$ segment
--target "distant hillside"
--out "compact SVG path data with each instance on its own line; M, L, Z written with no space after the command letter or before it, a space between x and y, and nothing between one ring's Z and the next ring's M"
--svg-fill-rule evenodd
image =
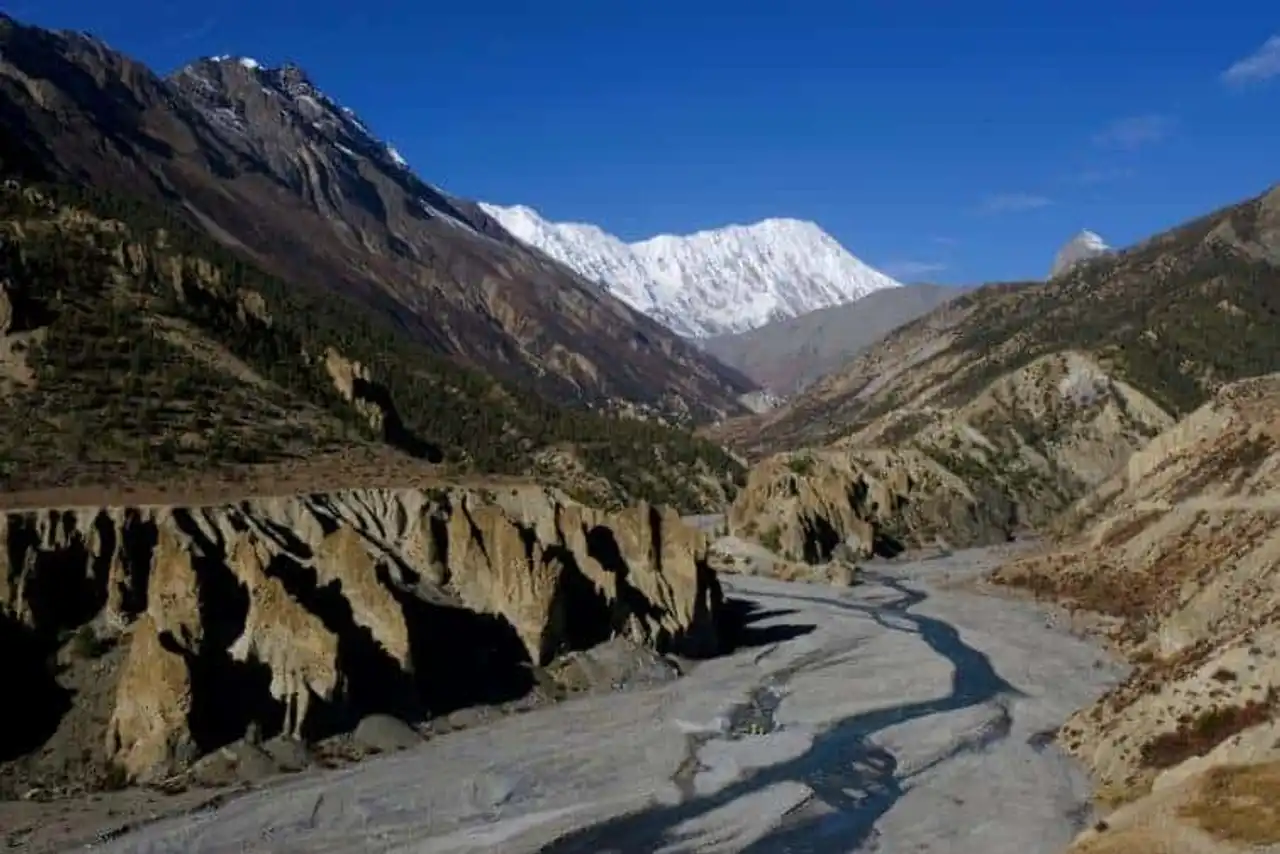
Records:
M922 454L976 495L999 496L1009 505L1008 525L1041 525L1106 478L1151 438L1206 401L1223 383L1280 370L1280 187L1221 210L1118 253L1098 257L1048 282L988 286L966 294L898 329L776 411L729 421L709 432L755 457L809 447L853 454L872 447ZM878 472L915 505L925 499L920 480L907 473ZM927 539L949 527L943 512L903 537ZM855 484L831 480L823 494L833 502L848 501ZM740 495L744 506L769 506L758 496ZM759 490L782 488L776 483L755 477Z
M895 328L922 315L965 292L965 288L923 284L914 284L875 291L850 303L817 310L740 333L710 337L703 342L705 349L727 364L740 370L773 393L786 396L794 394L820 377L832 371Z

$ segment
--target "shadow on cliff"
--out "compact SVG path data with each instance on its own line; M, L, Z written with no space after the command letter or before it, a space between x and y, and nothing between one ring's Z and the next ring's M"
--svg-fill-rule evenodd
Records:
M501 617L478 613L464 607L429 602L397 591L410 628L410 646L417 669L414 675L415 693L419 700L417 713L437 717L466 707L497 704L515 700L528 694L535 685L534 673L525 647L515 629Z
M804 807L784 819L782 824L740 850L749 854L803 854L856 849L871 839L876 822L901 798L910 779L899 777L896 757L872 741L881 730L921 718L989 703L996 705L995 721L972 738L958 740L950 751L911 776L962 753L982 750L1007 736L1011 726L1007 702L1020 693L996 673L985 655L963 642L954 626L933 618L909 612L927 598L924 593L882 576L869 574L867 578L895 591L899 598L883 605L867 605L837 598L798 595L773 597L810 602L867 615L887 631L913 633L953 666L951 689L945 697L869 711L840 721L817 735L807 752L789 761L751 771L740 780L712 794L690 796L675 805L657 807L622 816L570 834L539 849L540 854L595 854L603 852L697 849L700 831L684 825L710 819L715 811L781 783L796 782L807 786L828 809L822 815ZM723 831L702 831L724 842ZM796 672L822 667L799 667Z
M75 701L75 692L59 682L65 666L56 663L59 648L105 604L107 596L107 559L90 553L83 540L75 539L60 551L38 551L40 535L33 521L18 513L8 516L7 562L10 567L24 567L25 573L21 595L27 609L29 625L0 612L0 651L3 655L7 689L16 701L7 704L5 725L0 728L0 762L16 758L41 747L54 735ZM73 527L72 513L52 514L47 519L51 524Z
M383 437L386 441L413 456L434 464L438 464L444 462L444 452L442 447L426 440L414 432L403 420L389 391L385 386L356 377L354 381L354 394L358 399L366 400L376 405L383 414Z
M409 721L438 716L469 706L498 704L524 697L536 683L526 649L512 626L500 617L477 612L447 601L431 601L390 581L386 567L379 567L379 581L395 598L404 615L408 633L410 669L404 669L358 620L340 583L319 584L315 569L278 554L267 572L282 581L289 593L338 638L339 670L346 676L344 695L319 709L306 734L314 739L351 729L365 714L386 713Z
M7 761L24 755L40 747L53 735L72 703L72 693L57 682L56 671L49 660L54 650L25 626L0 613L0 645L5 661L6 692L13 702L7 703L5 726L0 727L0 761Z

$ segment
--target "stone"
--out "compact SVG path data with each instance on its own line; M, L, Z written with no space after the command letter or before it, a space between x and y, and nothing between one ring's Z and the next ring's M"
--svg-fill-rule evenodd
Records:
M389 715L376 714L363 717L352 734L352 741L362 749L380 752L392 752L416 746L422 743L423 739L416 730L407 723Z

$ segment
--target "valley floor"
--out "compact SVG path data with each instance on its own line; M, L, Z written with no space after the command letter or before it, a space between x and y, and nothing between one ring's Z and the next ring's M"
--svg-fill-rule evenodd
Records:
M1087 779L1050 744L1050 732L1073 710L1087 704L1120 676L1121 667L1032 605L968 592L958 583L998 563L999 550L974 550L921 562L869 565L865 583L851 590L726 576L728 594L751 611L738 653L703 663L684 679L649 690L583 698L437 738L421 748L374 759L343 770L303 775L202 811L158 822L88 847L101 852L341 851L486 852L769 852L936 851L1022 854L1059 851L1091 818Z

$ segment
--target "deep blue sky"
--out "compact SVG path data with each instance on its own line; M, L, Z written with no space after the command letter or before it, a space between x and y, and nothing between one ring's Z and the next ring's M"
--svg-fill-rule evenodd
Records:
M1070 3L986 0L775 2L755 0L439 0L226 0L214 4L172 0L19 0L5 9L29 23L87 30L165 73L196 56L231 52L274 65L291 59L401 151L421 176L457 194L500 203L526 203L553 219L591 221L629 240L781 215L816 220L861 258L907 280L959 282L1043 276L1057 247L1084 226L1120 246L1280 181L1280 37L1280 9L1263 0L1208 3L1188 0L1074 0ZM1231 74L1226 70L1256 53L1260 57Z

